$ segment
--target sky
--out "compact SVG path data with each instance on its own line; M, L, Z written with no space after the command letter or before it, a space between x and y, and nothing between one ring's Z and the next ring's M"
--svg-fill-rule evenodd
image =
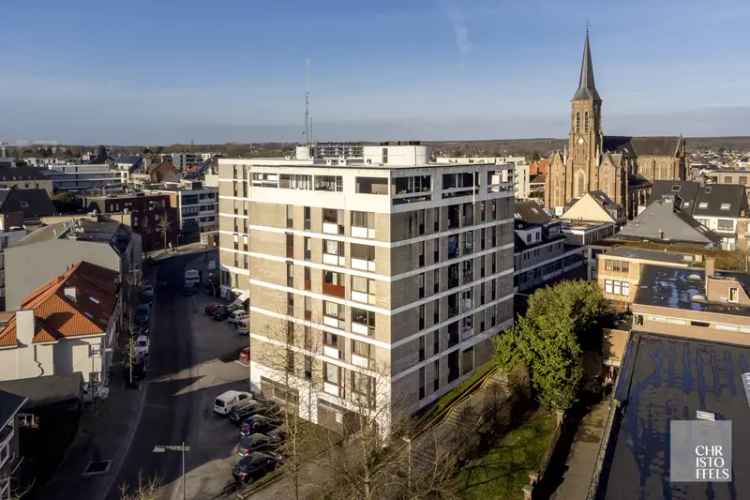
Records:
M750 35L750 1L697 1L457 0L345 1L175 0L112 2L93 1L3 0L0 21L0 141L51 141L80 144L146 144L303 141L305 90L310 89L314 140L373 140L396 139L444 140L566 137L569 102L576 88L585 28L589 24L597 87L603 100L603 126L607 134L713 136L750 134Z

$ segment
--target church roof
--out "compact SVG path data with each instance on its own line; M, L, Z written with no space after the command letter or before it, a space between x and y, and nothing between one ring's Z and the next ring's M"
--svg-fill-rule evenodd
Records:
M592 99L598 101L602 101L595 87L593 66L591 56L588 28L587 28L579 79L579 86L574 95L573 100L581 100Z
M671 157L675 156L679 145L682 138L678 136L663 136L641 137L617 136L604 136L603 145L603 152L609 152L628 153L637 156L651 155L654 156L667 156Z

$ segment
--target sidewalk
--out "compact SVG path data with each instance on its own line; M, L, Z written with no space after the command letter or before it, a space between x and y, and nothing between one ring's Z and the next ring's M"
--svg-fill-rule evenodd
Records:
M77 433L73 441L66 451L64 458L51 480L44 486L36 496L40 498L56 500L65 500L73 498L84 498L92 500L104 500L111 490L116 491L121 486L114 483L123 462L127 454L140 421L148 387L147 379L142 381L137 389L127 387L127 381L122 369L124 350L128 338L120 336L112 363L109 384L109 397L105 400L98 399L83 408ZM109 462L105 469L100 473L83 475L88 465L96 461ZM151 282L154 282L156 270L152 268L148 272Z
M110 382L110 395L106 401L96 401L96 406L90 405L83 411L77 435L67 451L64 459L50 482L45 485L38 497L48 499L59 499L84 498L93 500L104 499L111 488L116 490L120 485L112 484L125 457L140 419L140 415L147 390L147 384L142 383L139 389L127 389L121 371L116 369ZM98 475L81 476L90 461L111 461L106 472Z
M606 426L609 410L609 400L605 399L592 408L590 412L583 418L574 438L571 449L566 462L566 470L562 482L552 496L552 500L585 499L592 479L602 436Z

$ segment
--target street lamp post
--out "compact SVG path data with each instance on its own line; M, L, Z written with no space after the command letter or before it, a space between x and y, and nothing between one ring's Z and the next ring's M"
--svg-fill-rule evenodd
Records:
M182 474L183 496L183 500L186 500L186 481L185 458L185 453L190 451L190 446L185 445L184 440L181 444L177 445L155 445L152 451L154 453L164 453L170 451L181 452L181 466Z

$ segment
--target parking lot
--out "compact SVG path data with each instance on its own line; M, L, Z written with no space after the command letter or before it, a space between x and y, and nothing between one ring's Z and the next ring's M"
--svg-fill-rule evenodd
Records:
M139 478L157 477L161 485L161 498L182 498L181 454L176 452L153 453L156 445L178 445L183 442L191 448L186 455L186 476L187 498L213 498L232 483L231 468L237 460L233 450L239 439L239 429L224 418L213 413L213 401L217 395L229 389L247 390L248 368L236 361L240 350L248 344L248 338L238 334L236 329L225 321L219 322L204 314L204 306L217 300L202 293L184 297L174 285L175 280L165 288L157 290L153 313L149 370L145 382L147 393L139 425L114 488L110 492L109 498L119 498L119 486L123 484L136 485ZM160 265L159 276L179 276L186 265L178 263Z

